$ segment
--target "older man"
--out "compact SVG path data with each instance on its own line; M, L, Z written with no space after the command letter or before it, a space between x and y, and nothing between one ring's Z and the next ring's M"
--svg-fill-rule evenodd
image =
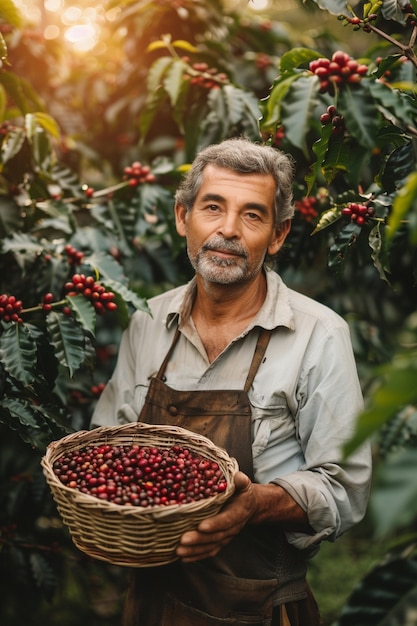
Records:
M142 312L135 313L122 339L117 366L97 406L92 421L92 426L116 424L135 419L150 423L176 424L207 436L238 459L240 469L235 478L236 494L220 513L201 522L196 530L182 535L175 564L135 571L127 597L125 626L212 626L223 624L271 626L317 626L320 622L319 612L306 580L307 559L318 549L321 540L334 540L363 517L367 504L371 470L370 448L366 445L344 461L341 450L353 433L355 420L363 405L347 323L330 309L286 287L278 274L267 268L265 261L279 252L289 232L293 213L292 194L293 164L281 151L235 138L201 150L177 192L175 208L177 232L186 239L188 255L196 274L191 282L149 300L152 316Z

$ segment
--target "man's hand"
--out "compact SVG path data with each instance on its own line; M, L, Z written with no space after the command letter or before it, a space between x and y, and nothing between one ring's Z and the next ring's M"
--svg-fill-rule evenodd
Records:
M256 508L255 484L251 482L247 475L240 471L234 476L236 490L233 496L219 513L202 521L196 530L187 532L182 536L180 544L177 550L177 554L183 561L188 562L215 556L220 550L225 545L236 535L251 518Z
M305 512L281 486L274 484L262 484L252 483L247 475L240 471L235 474L235 492L233 496L219 513L202 521L196 530L184 533L177 549L177 554L183 561L188 562L215 556L246 524L275 523L285 530L291 529L309 533L313 531L308 524L308 519Z

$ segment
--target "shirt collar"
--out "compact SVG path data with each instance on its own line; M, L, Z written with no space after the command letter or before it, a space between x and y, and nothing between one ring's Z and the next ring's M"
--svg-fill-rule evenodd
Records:
M252 321L248 330L256 326L267 329L271 329L281 326L287 327L291 330L295 330L295 324L293 312L290 301L290 295L289 290L278 274L274 270L266 269L267 293L264 303ZM187 320L190 315L193 300L195 296L196 286L196 279L195 277L181 290L172 299L166 319L166 326L169 328L177 317L180 326Z

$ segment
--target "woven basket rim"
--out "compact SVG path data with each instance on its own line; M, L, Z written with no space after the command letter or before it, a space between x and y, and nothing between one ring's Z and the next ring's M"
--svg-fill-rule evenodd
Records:
M233 476L238 470L238 463L234 457L230 457L225 449L217 446L208 438L178 426L162 425L152 425L141 422L134 422L115 426L103 426L90 430L80 430L53 441L48 445L45 454L40 461L46 479L51 489L54 488L67 495L73 502L100 509L104 512L116 512L124 516L161 518L171 516L174 512L189 513L199 511L215 502L223 502L230 498L235 491ZM129 435L130 433L138 435L141 433L170 436L177 439L183 439L187 445L193 447L202 446L203 449L198 452L204 456L204 452L214 457L224 474L227 486L226 490L207 498L190 502L166 505L155 505L147 507L133 506L113 503L79 491L62 483L53 470L53 463L71 449L80 449L88 445L104 445L119 435Z

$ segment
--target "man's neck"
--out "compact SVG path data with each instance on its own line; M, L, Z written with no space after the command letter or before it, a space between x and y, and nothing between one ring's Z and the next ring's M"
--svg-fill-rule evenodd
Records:
M209 362L213 362L225 349L230 343L244 331L258 312L266 297L266 277L262 272L256 279L248 283L240 285L207 285L197 276L197 291L191 314L195 326L206 352Z

